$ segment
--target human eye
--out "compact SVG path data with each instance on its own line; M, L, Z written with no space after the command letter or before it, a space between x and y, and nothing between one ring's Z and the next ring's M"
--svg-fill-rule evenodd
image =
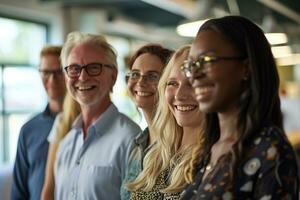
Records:
M138 79L140 76L140 72L136 71L131 71L130 76L131 78Z
M70 64L67 68L68 71L71 72L76 72L80 71L80 67L81 68L79 65L75 64L71 65Z
M169 87L175 87L179 84L177 82L173 80L169 80L168 82L167 80L166 86Z
M101 68L101 64L96 63L92 63L87 65L87 70L91 73L98 73Z
M158 74L154 72L150 73L147 74L148 80L153 81L158 81L159 79L159 74Z

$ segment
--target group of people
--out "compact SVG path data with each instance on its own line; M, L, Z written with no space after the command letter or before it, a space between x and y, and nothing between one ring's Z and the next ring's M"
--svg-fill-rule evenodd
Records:
M69 34L62 48L53 46L44 48L41 54L40 73L48 96L49 102L45 111L32 119L23 126L20 134L14 172L11 199L40 199L44 200L63 199L145 200L210 199L258 199L262 200L281 199L299 200L299 173L297 159L293 149L285 136L279 96L279 77L270 46L261 29L251 21L241 16L227 16L208 20L202 25L191 45L183 46L174 52L158 44L147 44L136 51L129 62L129 71L125 76L129 96L144 116L148 126L144 131L130 119L119 111L110 98L118 73L116 52L103 36L73 32Z

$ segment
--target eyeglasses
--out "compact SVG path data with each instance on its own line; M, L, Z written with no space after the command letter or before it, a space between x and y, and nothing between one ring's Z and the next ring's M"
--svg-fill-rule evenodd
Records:
M52 75L54 76L52 77L60 78L64 77L63 76L62 70L61 69L55 70L49 70L43 69L39 69L40 75L41 73L42 78L47 79Z
M74 64L64 67L64 68L68 76L68 77L73 78L78 78L80 75L82 70L85 69L85 70L89 76L96 76L100 75L102 71L102 67L114 68L114 66L113 65L98 63L89 63L91 64L83 65Z
M144 80L150 83L156 83L158 82L160 78L160 74L156 72L147 72L147 73L143 75L138 71L131 71L126 74L126 81L137 82L142 76L144 79Z
M184 61L183 65L181 66L181 70L184 72L185 76L189 78L190 76L191 78L192 74L199 70L207 70L212 66L209 64L222 60L243 60L246 58L244 57L239 56L227 57L216 56L206 55L200 55L197 61L188 60Z

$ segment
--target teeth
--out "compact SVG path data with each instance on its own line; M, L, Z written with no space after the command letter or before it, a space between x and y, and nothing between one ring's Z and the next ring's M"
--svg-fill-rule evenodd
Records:
M194 109L195 109L196 106L176 106L177 110L182 111L186 112L184 111L190 111Z
M92 89L92 86L81 86L77 88L78 90L82 91Z
M152 94L148 92L137 92L135 93L139 96L146 97L144 96L149 96Z

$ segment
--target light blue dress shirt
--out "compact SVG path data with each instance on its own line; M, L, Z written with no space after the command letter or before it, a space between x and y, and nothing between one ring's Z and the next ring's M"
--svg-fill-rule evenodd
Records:
M55 180L56 186L55 191L56 199L61 200L98 200L116 200L120 199L120 190L122 179L124 178L127 162L133 143L133 139L141 130L135 123L123 114L118 111L116 107L112 104L96 121L93 125L89 127L87 137L83 140L82 121L81 115L76 119L71 130L62 141L58 149L55 167Z

